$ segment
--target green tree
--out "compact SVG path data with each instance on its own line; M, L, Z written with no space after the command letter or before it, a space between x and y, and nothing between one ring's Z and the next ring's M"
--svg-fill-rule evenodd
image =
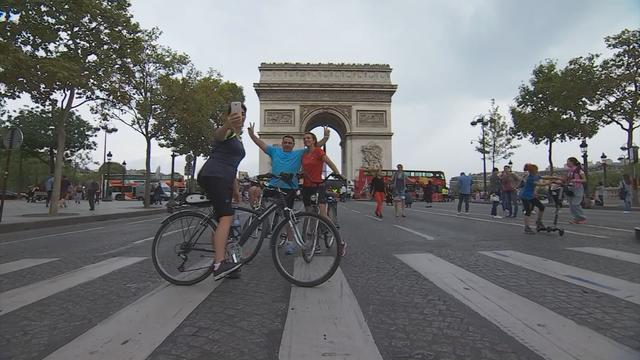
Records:
M72 110L88 102L121 95L112 85L115 80L126 76L129 71L128 60L134 48L138 25L132 21L128 0L22 0L9 2L3 9L10 9L7 13L19 14L19 21L11 21L9 17L3 23L3 36L0 40L1 55L0 60L0 78L3 96L14 97L27 92L33 101L42 107L51 109L56 121L56 144L55 179L52 205L49 209L51 215L56 214L65 150L66 132L65 127Z
M150 207L151 159L151 142L159 136L159 130L156 124L157 118L163 107L160 86L160 79L167 77L172 77L182 73L190 62L187 55L177 53L166 47L156 44L161 32L156 28L148 31L143 31L140 37L141 46L137 54L132 57L132 72L126 77L121 78L118 86L122 97L114 101L103 101L93 110L101 115L104 121L115 119L125 124L145 138L146 146L146 159L145 163L146 177L144 200L144 207Z
M50 110L35 107L21 109L18 114L0 122L0 127L19 127L23 133L24 138L21 150L25 156L38 159L47 165L52 174L55 170L55 159L58 146L55 131L56 119ZM96 131L91 124L73 111L70 111L65 126L65 141L63 158L65 162L78 157L86 157L88 152L96 149L97 144L93 139L96 135Z
M587 116L588 112L582 110L578 111L579 106L575 104L582 103L583 95L581 91L569 91L571 88L569 83L571 76L563 70L558 70L555 61L548 60L534 69L528 85L524 84L520 86L519 93L515 99L516 103L510 110L513 122L513 134L522 137L528 137L531 142L537 145L543 143L548 146L548 158L551 174L554 170L553 161L553 144L558 141L565 141L580 138L591 138L597 131L597 124L593 116Z
M190 153L196 156L208 156L215 127L222 124L230 101L245 101L242 87L234 83L223 81L219 74L211 70L203 77L198 71L190 71L187 76L180 78L164 77L161 82L162 107L156 122L159 135L160 146L174 149L178 154L186 154Z
M503 115L499 112L499 107L495 103L495 99L491 99L491 106L488 113L489 121L489 125L485 127L485 131L484 144L482 135L478 139L478 145L476 149L481 155L485 151L492 164L492 168L496 167L496 163L501 160L505 160L510 158L514 154L513 150L517 149L520 145L512 143L516 139L512 133L511 128L505 120Z
M604 124L617 124L626 134L627 157L632 158L634 131L640 128L640 29L632 30L625 29L619 33L605 38L606 46L614 52L611 58L604 59L599 68L602 79L602 83L597 94L597 98L594 103L602 117ZM633 177L634 196L633 201L635 205L639 205L637 167L632 164L628 169Z

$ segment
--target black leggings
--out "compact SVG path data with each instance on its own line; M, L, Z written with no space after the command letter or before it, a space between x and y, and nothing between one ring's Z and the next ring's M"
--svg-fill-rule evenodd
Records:
M534 207L538 208L540 212L544 211L545 207L544 206L540 201L539 199L535 198L531 199L521 199L522 201L525 214L525 216L530 216L532 211Z

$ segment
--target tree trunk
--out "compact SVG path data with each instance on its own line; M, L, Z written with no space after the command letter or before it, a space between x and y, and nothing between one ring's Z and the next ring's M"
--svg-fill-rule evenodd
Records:
M62 173L64 162L65 132L65 123L73 103L75 95L75 87L70 90L69 96L65 105L61 110L60 114L56 122L57 149L54 173L54 182L52 192L52 197L49 206L49 215L57 215L58 211L58 201L60 196Z
M55 171L55 156L54 152L53 147L50 147L49 150L49 171L52 175Z
M145 170L146 168L145 175L144 201L144 207L149 209L150 205L150 188L151 188L150 184L151 180L150 164L151 146L151 138L146 137L146 151Z
M638 167L637 163L638 159L631 160L635 156L633 147L632 149L633 141L633 123L629 123L629 128L627 132L627 144L628 152L627 156L629 160L630 164L630 171L632 190L632 206L640 206L640 198L638 195L638 178L640 174L638 174Z
M552 176L554 173L554 169L552 157L552 147L553 143L550 139L548 142L549 145L548 150L548 157L550 173Z

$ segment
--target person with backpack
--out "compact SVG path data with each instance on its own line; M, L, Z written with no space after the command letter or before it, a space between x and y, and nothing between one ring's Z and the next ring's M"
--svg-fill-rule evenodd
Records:
M622 201L623 199L624 213L628 215L631 211L632 192L631 189L631 179L629 174L623 174L623 178L619 186L619 196Z

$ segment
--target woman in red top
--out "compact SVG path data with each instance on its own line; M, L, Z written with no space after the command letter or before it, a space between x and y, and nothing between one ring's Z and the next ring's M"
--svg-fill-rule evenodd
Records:
M336 166L321 148L317 146L317 139L316 135L310 132L306 132L303 136L303 141L307 150L302 159L303 181L302 193L303 201L306 210L309 211L311 204L311 196L315 194L318 198L320 215L327 218L327 208L325 194L325 187L323 183L322 175L323 165L326 163L336 175L340 175Z

